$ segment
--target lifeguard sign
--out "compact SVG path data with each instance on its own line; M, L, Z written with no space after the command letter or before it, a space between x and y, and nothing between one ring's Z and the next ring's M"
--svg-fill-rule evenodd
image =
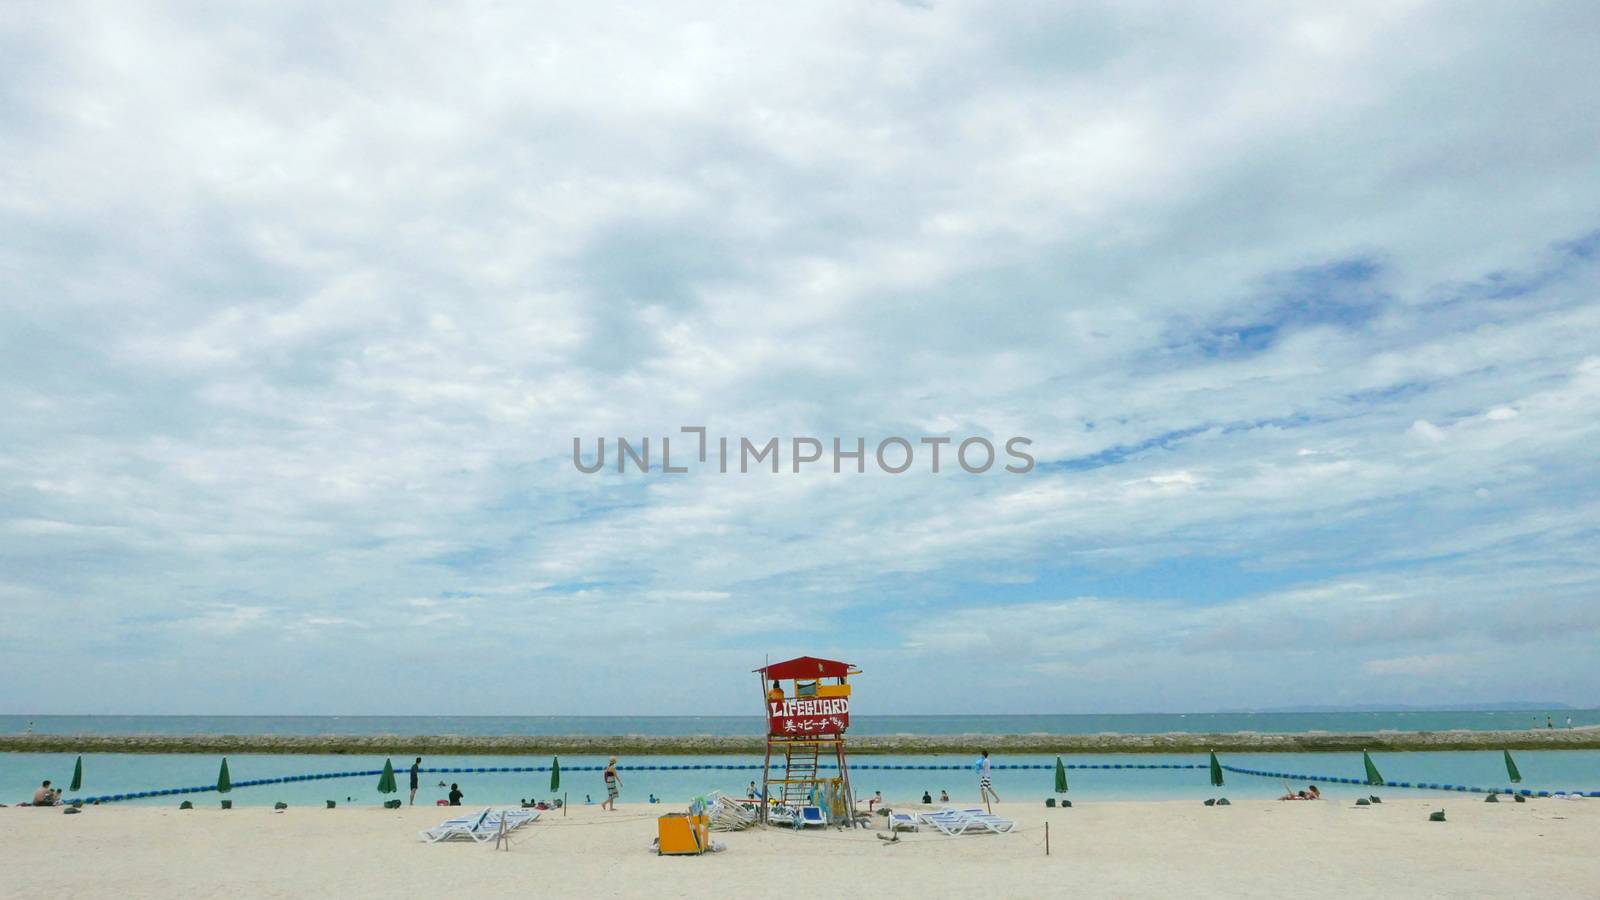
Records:
M769 701L769 733L793 735L828 734L840 734L848 728L849 720L848 697L832 698L788 698L782 701Z
M854 825L853 800L844 746L844 735L849 726L851 687L847 680L860 672L850 663L804 656L755 669L760 676L766 704L768 728L766 761L763 766L763 819L773 812L775 802L784 807L822 803L823 794L830 797L833 814ZM823 757L832 757L837 774L823 776L820 764ZM781 753L784 762L781 777L774 777L775 756ZM774 787L780 788L777 798L771 793Z
M769 736L842 735L849 726L850 689L847 676L860 672L847 663L804 656L792 660L767 666L762 670L764 682L794 681L794 692L785 692L780 688L767 690L767 703ZM831 679L834 683L823 683Z

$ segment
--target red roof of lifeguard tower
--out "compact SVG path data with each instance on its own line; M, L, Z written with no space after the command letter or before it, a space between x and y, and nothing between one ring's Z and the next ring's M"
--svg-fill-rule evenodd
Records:
M753 671L764 673L766 678L775 680L843 677L855 671L854 664L808 656L802 656L790 660L773 663Z

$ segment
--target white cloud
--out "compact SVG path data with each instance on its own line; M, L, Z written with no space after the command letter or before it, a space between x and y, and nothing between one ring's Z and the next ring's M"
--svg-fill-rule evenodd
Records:
M1596 301L1597 86L1572 77L1592 56L1594 18L1579 3L1524 8L1378 3L1274 11L945 4L652 10L620 19L580 5L441 11L403 3L378 16L285 4L220 22L206 6L29 7L0 23L0 315L0 538L7 634L27 643L93 622L93 639L52 678L29 651L0 662L20 708L93 708L103 697L71 667L93 657L172 706L388 713L399 696L425 713L469 701L481 712L739 711L748 703L734 673L781 649L867 655L976 706L1014 689L1017 709L1157 703L1151 682L1212 670L1231 693L1188 692L1192 707L1318 699L1290 683L1310 666L1365 702L1477 699L1503 682L1528 697L1580 700L1600 687L1581 654L1527 665L1471 633L1561 642L1593 631L1600 306ZM695 423L726 435L1028 434L1041 465L1031 476L582 476L567 461L572 436L661 436ZM535 711L514 685L463 701L425 674L475 651L516 655L557 690ZM1006 659L974 685L925 662L943 648ZM1445 666L1398 687L1392 661L1460 658L1477 674L1448 680ZM667 690L657 673L695 652L696 691ZM272 680L222 636L272 650ZM1094 694L1062 694L1061 676L1082 677ZM181 650L187 673L156 665Z
M1362 664L1362 670L1369 674L1385 676L1429 676L1458 667L1462 661L1460 657L1443 654L1432 654L1421 656L1413 656L1370 660Z

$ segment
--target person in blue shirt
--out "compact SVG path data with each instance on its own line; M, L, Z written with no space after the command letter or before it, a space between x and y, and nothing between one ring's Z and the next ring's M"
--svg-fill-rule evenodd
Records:
M974 765L979 777L980 799L987 805L991 800L996 803L1000 802L1000 799L992 787L991 772L992 765L989 757L989 750L981 750L981 755Z

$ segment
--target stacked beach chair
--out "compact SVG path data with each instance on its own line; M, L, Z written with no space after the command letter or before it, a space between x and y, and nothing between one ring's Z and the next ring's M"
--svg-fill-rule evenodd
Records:
M537 810L518 809L496 810L487 807L479 813L451 818L434 828L420 831L419 836L425 842L437 843L457 839L470 839L479 844L494 840L502 834L502 822L506 834L540 818Z
M744 830L755 825L759 817L759 807L757 801L746 800L742 801L718 795L709 805L710 830L721 832Z
M921 813L919 816L922 823L932 826L947 835L955 835L988 833L997 834L1008 833L1014 830L1016 826L1015 822L992 814L981 808L945 808L934 812Z

